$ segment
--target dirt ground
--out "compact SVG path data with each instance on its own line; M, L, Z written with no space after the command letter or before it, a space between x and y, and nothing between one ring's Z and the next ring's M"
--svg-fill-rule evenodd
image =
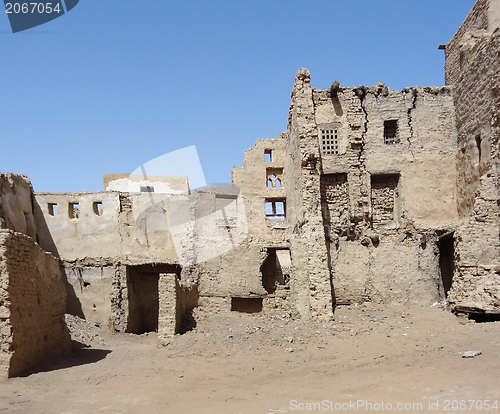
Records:
M359 306L343 306L336 309L335 321L322 323L287 320L286 316L274 318L235 313L215 315L198 308L193 312L197 327L182 335L178 335L168 347L157 348L156 334L115 334L72 317L67 320L72 334L74 350L70 356L43 364L26 376L0 381L0 412L25 413L254 413L260 414L304 412L376 412L380 411L468 413L500 412L500 322L479 323L459 319L440 307L379 306L366 304ZM473 358L462 358L463 351L479 351L483 353Z

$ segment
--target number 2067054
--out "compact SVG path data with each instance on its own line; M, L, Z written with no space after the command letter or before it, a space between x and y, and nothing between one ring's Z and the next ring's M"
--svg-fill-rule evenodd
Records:
M60 3L56 3L53 7L53 3L37 2L30 3L6 3L6 13L10 14L13 13L17 14L21 13L26 14L31 13L31 14L35 13L39 14L46 13L56 13L58 14L62 12L60 7Z

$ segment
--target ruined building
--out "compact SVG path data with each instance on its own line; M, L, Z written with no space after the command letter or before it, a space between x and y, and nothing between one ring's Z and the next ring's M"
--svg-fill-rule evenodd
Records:
M0 176L0 368L12 376L46 356L66 351L69 339L64 322L65 301L67 312L107 326L116 331L138 333L158 330L159 342L167 344L179 329L187 311L198 305L220 311L258 312L301 318L331 319L336 305L365 302L430 304L446 299L452 312L500 314L499 188L500 88L500 0L478 0L457 33L446 45L445 87L409 87L397 92L382 84L347 88L335 81L329 89L311 89L309 70L299 69L293 86L287 130L274 139L260 139L245 154L244 165L232 170L232 187L210 187L191 192L187 178L120 174L105 175L104 191L89 193L34 193L27 177L7 174Z

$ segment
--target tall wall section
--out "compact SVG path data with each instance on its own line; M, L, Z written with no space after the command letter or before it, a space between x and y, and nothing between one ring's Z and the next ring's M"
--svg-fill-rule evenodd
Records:
M292 263L291 268L291 284L292 298L300 315L304 318L328 319L333 317L333 300L328 253L326 246L321 213L320 178L322 169L318 141L318 131L316 127L313 93L310 83L310 72L302 67L297 73L292 93L288 129L287 154L290 154L285 170L285 179L288 186L290 227L291 227L290 243Z
M330 270L336 303L349 303L369 300L378 302L401 301L431 303L444 297L439 260L439 237L447 233L457 224L455 155L456 143L452 94L450 88L408 88L401 92L391 90L382 84L370 87L346 88L335 82L329 90L310 89L307 70L301 69L296 78L290 114L288 154L300 154L300 161L292 156L285 171L288 182L293 182L296 190L290 195L295 224L291 240L294 277L306 284L325 269ZM307 289L301 288L302 302L314 303L314 296L330 296L330 290L324 284L319 293L310 294ZM307 245L312 233L315 242Z
M446 58L445 69L445 79L446 85L450 85L455 84L463 70L465 70L469 64L473 60L478 48L482 42L482 39L487 38L496 28L500 26L500 0L478 0L463 23L453 37L446 46L445 53Z
M458 174L458 210L465 223L456 231L455 256L456 262L454 280L449 299L451 305L481 312L500 313L500 252L499 199L500 177L499 168L500 156L499 152L500 130L500 31L496 30L490 37L484 39L477 48L477 53L466 69L462 71L454 86L454 98L457 116L458 144L457 166Z

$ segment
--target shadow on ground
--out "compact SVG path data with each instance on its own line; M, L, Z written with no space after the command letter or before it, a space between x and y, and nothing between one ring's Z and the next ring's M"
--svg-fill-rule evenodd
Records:
M92 348L78 341L72 340L71 343L72 347L71 354L62 357L50 359L23 373L20 377L26 377L36 373L48 372L89 364L95 363L105 358L108 354L112 352L111 350L99 349Z

